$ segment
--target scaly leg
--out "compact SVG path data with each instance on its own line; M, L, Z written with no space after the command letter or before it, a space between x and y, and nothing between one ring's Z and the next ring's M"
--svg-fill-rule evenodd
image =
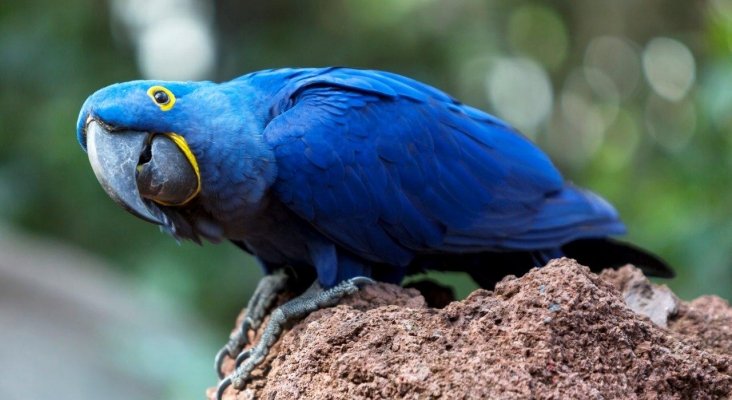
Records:
M284 270L279 270L271 274L267 275L260 280L256 288L254 293L248 302L246 314L241 324L240 329L233 334L226 345L220 349L215 358L215 369L220 379L224 377L222 367L225 357L233 358L238 356L243 348L248 344L248 331L251 329L257 330L262 322L267 312L271 307L279 294L286 290L289 277Z
M321 289L316 282L308 291L277 308L271 313L269 322L261 338L255 347L244 354L248 354L240 361L244 361L237 368L235 372L220 382L217 390L216 399L221 400L224 392L230 385L239 390L243 389L253 369L263 361L269 350L278 338L287 323L300 319L317 310L335 305L345 296L355 293L363 286L375 282L371 279L366 277L354 277L326 290Z

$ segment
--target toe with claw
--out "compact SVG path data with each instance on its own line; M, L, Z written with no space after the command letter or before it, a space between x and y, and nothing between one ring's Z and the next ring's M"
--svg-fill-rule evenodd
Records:
M237 331L223 347L216 353L214 364L215 370L220 379L224 378L223 365L226 358L237 358L242 349L249 344L248 333L250 329L258 329L264 317L273 304L279 294L286 290L289 277L285 271L281 270L266 276L260 281L254 293L247 306L246 315Z
M279 337L282 331L287 324L300 319L317 310L335 305L344 297L355 293L366 285L374 282L370 277L356 277L344 281L330 289L324 290L318 286L317 281L311 288L301 295L290 300L273 311L270 315L270 319L258 343L252 348L246 350L239 355L236 360L236 371L219 382L216 399L221 400L224 393L230 385L237 390L242 390L245 386L250 377L251 372L264 360L270 349Z

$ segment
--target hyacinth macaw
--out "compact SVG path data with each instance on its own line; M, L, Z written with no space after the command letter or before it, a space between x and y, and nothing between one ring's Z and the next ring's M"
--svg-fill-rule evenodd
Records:
M249 303L248 314L239 330L215 358L219 375L224 357L237 357L237 370L220 383L219 398L228 385L241 390L253 368L261 362L285 322L334 303L373 279L398 284L405 275L430 269L467 271L482 286L488 286L508 273L518 274L558 256L570 256L596 269L634 263L652 275L669 276L673 274L663 261L635 247L609 239L625 230L613 207L597 195L568 183L535 145L500 119L464 104L433 87L393 73L342 68L268 70L252 73L225 83L136 81L111 85L92 94L82 106L76 133L102 186L112 198L136 216L159 225L178 239L231 241L258 259L266 274ZM265 335L254 348L241 352L247 344L247 330L257 328L279 292L301 281L315 281L310 289L273 312Z

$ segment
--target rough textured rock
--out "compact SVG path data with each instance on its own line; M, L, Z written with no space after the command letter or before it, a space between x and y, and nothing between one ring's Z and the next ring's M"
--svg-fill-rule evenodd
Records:
M245 391L228 390L225 399L420 399L441 398L458 399L571 398L594 399L626 398L655 399L732 399L732 308L718 297L702 297L688 304L678 301L669 290L649 284L637 269L629 267L596 275L570 259L559 259L520 278L506 277L493 292L478 290L462 301L453 302L441 309L428 308L418 291L385 284L371 286L336 307L315 312L284 334Z
M641 271L636 268L627 266L618 270L605 270L601 276L606 280L611 282L622 292L625 303L632 310L639 314L647 316L652 322L661 327L668 328L668 319L678 312L679 300L666 285L654 285L645 277Z

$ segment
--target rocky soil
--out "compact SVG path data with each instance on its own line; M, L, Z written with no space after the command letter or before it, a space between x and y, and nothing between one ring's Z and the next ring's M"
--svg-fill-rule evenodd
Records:
M640 271L630 266L597 275L570 259L558 259L520 278L506 277L493 291L477 290L464 300L452 302L443 308L429 308L419 291L386 284L372 285L335 307L316 312L286 331L245 391L228 390L226 399L558 399L732 399L732 308L722 299L707 295L688 303L678 300L666 287L650 284Z

